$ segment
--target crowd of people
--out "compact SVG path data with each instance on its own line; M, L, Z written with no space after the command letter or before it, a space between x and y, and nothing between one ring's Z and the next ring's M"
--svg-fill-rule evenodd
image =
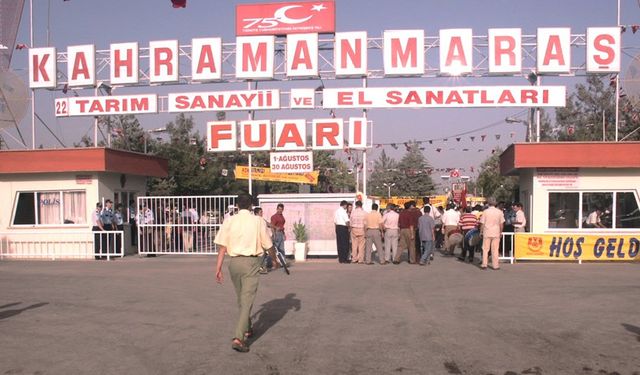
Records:
M500 240L503 232L524 232L526 227L526 217L523 211L523 205L517 202L507 206L504 202L496 203L494 198L489 198L485 205L467 206L448 202L446 209L431 205L428 197L424 197L420 209L414 200L404 203L403 208L391 203L382 211L376 203L372 204L370 212L365 212L362 201L356 201L354 205L344 200L335 212L334 221L339 262L344 263L373 265L373 252L377 253L377 261L379 265L400 264L406 251L408 264L429 265L434 259L434 253L437 249L445 256L455 256L456 248L461 250L456 259L473 264L476 252L482 251L481 269L487 269L490 254L493 269L499 269Z

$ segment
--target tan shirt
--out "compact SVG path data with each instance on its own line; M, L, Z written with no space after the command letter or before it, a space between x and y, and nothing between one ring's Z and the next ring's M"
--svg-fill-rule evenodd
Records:
M366 215L365 211L361 208L355 208L352 213L350 219L350 224L351 228L359 228L364 229L365 223L365 215Z
M227 247L227 252L231 257L240 256L259 256L264 253L264 249L268 249L273 246L271 238L268 232L266 223L261 217L252 215L248 210L241 210L236 214L231 216L223 222L221 229L217 234L214 241L218 245Z
M368 229L379 229L381 228L382 220L382 216L379 211L375 210L377 211L372 211L366 214L365 221L366 227Z
M483 215L480 219L480 223L482 224L482 231L483 237L488 238L497 238L501 236L502 228L505 221L503 212L495 207L492 206L487 209L483 211Z

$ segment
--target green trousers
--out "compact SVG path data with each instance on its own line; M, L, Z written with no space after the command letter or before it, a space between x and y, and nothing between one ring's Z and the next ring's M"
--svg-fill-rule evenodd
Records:
M237 297L237 302L239 309L239 315L234 337L239 339L244 340L244 333L248 331L251 327L251 311L256 295L259 283L259 269L262 262L262 257L232 257L229 266L229 273L235 289Z

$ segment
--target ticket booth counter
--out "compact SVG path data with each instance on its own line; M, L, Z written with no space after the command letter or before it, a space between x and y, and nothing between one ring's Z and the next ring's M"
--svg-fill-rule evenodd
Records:
M565 143L527 143L511 145L500 157L500 167L502 175L518 175L520 179L519 200L523 203L528 222L527 227L529 234L520 237L520 251L525 244L529 252L526 258L532 255L548 256L562 258L584 260L623 260L638 259L640 231L640 142L605 143L601 142L569 142Z
M3 257L26 258L93 258L90 245L86 250L80 239L91 233L92 215L97 203L109 199L114 202L114 210L118 203L123 204L125 221L125 250L131 249L130 230L128 223L128 201L146 193L147 177L166 177L168 173L168 160L154 156L106 148L75 148L71 149L16 150L0 151L0 200L5 206L0 212L0 240L4 244L0 252Z

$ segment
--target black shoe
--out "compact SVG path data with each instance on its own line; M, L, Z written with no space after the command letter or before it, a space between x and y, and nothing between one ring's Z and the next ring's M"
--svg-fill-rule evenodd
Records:
M401 263L398 261L393 261L394 266L395 265L399 265Z
M457 260L463 262L465 261L465 258L463 257L457 257Z

